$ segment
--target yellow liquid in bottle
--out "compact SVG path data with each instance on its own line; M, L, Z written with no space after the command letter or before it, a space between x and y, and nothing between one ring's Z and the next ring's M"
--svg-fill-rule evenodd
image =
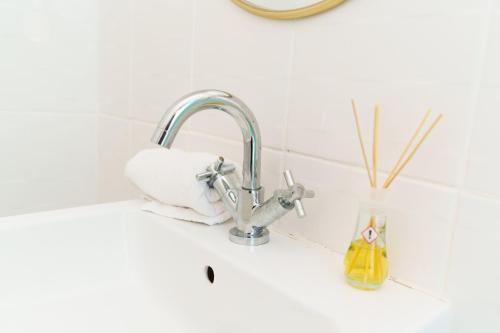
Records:
M377 246L375 241L371 245L363 239L358 239L350 243L349 248L344 260L345 269L345 273L348 283L357 288L367 290L371 290L379 288L387 277L388 271L387 255L385 246L383 247Z

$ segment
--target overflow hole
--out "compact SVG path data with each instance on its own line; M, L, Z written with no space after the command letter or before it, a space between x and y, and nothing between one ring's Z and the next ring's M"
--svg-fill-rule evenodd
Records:
M212 284L214 283L214 277L215 279L214 272L214 271L212 267L210 266L206 266L205 269L206 276L209 282Z

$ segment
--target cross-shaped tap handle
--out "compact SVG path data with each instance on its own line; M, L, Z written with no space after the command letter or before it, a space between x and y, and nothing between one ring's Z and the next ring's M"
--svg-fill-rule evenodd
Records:
M300 185L300 192L297 196L297 199L294 200L295 209L298 216L298 217L302 218L306 216L306 213L303 205L301 199L304 198L311 198L315 195L314 191L309 190L305 190L303 186L295 183L293 176L290 170L286 169L283 174L288 187L297 187L293 185Z
M216 174L225 175L235 171L236 167L232 164L228 164L224 163L224 158L220 155L217 160L211 165L207 167L206 171L200 173L196 175L196 181L203 181L208 182L211 187L211 181L213 181Z

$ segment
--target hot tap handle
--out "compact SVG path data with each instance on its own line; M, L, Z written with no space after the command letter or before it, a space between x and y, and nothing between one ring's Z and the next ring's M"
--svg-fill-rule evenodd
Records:
M302 186L301 187L303 191L303 192L298 199L294 199L294 203L297 215L301 218L306 216L306 213L302 202L301 199L305 197L308 198L312 198L314 195L314 191L308 190L304 190ZM296 184L294 180L293 176L290 170L286 169L283 174L288 187L292 187Z
M195 176L197 181L202 181L211 182L216 174L224 175L228 174L232 172L236 169L234 165L232 164L228 164L224 163L224 158L221 156L219 156L215 163L207 167L206 171L200 173Z

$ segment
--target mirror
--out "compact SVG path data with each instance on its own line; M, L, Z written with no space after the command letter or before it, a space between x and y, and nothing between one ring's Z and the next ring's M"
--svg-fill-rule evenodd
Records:
M294 19L301 18L317 14L333 8L344 2L346 0L231 0L238 6L256 15L274 19Z

